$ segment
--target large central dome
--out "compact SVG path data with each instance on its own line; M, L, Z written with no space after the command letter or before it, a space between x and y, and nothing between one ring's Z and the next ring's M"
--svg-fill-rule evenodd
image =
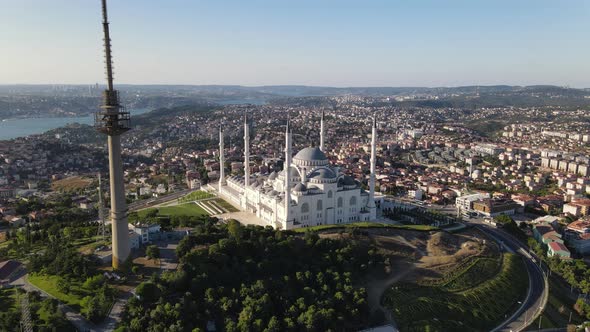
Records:
M323 166L328 164L328 160L325 154L319 148L315 147L308 147L301 150L294 156L293 161L296 165L305 166Z

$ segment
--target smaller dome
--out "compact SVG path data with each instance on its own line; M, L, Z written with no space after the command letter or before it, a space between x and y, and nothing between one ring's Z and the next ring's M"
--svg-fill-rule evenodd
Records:
M299 178L300 177L300 173L299 172L295 167L290 167L289 169L291 178L295 177Z
M303 192L307 191L307 189L305 185L306 184L300 183L298 183L293 189L293 191L298 192Z
M315 170L309 174L308 178L327 179L332 179L336 177L336 176L333 171L330 170L325 168L321 168Z
M339 187L344 186L346 187L357 186L357 184L355 180L352 177L348 176L344 175L346 176L342 176L338 181L338 185Z
M322 190L319 187L315 186L308 186L307 188L308 192L317 192Z

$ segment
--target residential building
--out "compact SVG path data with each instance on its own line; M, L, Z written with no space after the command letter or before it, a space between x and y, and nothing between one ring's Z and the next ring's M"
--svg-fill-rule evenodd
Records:
M563 211L564 213L568 213L572 215L577 217L589 215L590 213L590 199L577 199L570 202L568 203L563 205Z
M548 256L558 256L563 259L571 259L571 254L567 247L562 243L558 242L550 242L548 246L547 253Z
M458 209L462 211L468 211L473 209L473 202L482 199L490 198L490 194L488 193L474 193L476 194L472 194L460 196L456 198L455 204Z
M488 217L492 217L497 216L502 214L507 215L513 215L520 206L511 199L493 199L487 198L485 199L481 199L473 202L473 210Z
M582 255L586 255L590 254L590 219L581 219L571 223L566 227L565 236L568 246L578 253Z

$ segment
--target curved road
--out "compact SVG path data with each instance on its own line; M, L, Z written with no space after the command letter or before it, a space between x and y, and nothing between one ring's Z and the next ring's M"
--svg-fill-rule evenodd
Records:
M512 316L508 318L491 332L502 331L511 331L515 332L524 330L528 326L538 322L538 319L533 322L534 319L538 317L546 305L549 291L544 272L536 263L540 261L528 253L527 248L522 244L504 231L484 225L477 225L483 232L493 237L498 241L502 243L505 248L510 251L523 256L529 277L529 289L525 298L522 302L521 306Z

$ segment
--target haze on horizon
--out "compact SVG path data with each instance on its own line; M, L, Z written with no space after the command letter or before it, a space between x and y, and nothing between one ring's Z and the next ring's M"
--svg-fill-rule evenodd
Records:
M392 1L382 0L355 1L351 0L248 1L126 0L110 0L109 9L114 56L116 82L130 84L199 84L354 86L443 86L504 84L517 85L547 84L590 87L590 66L587 61L590 50L587 34L590 29L590 3L585 1L509 0ZM18 1L0 0L0 37L2 48L0 84L89 84L104 81L100 0L22 0Z

